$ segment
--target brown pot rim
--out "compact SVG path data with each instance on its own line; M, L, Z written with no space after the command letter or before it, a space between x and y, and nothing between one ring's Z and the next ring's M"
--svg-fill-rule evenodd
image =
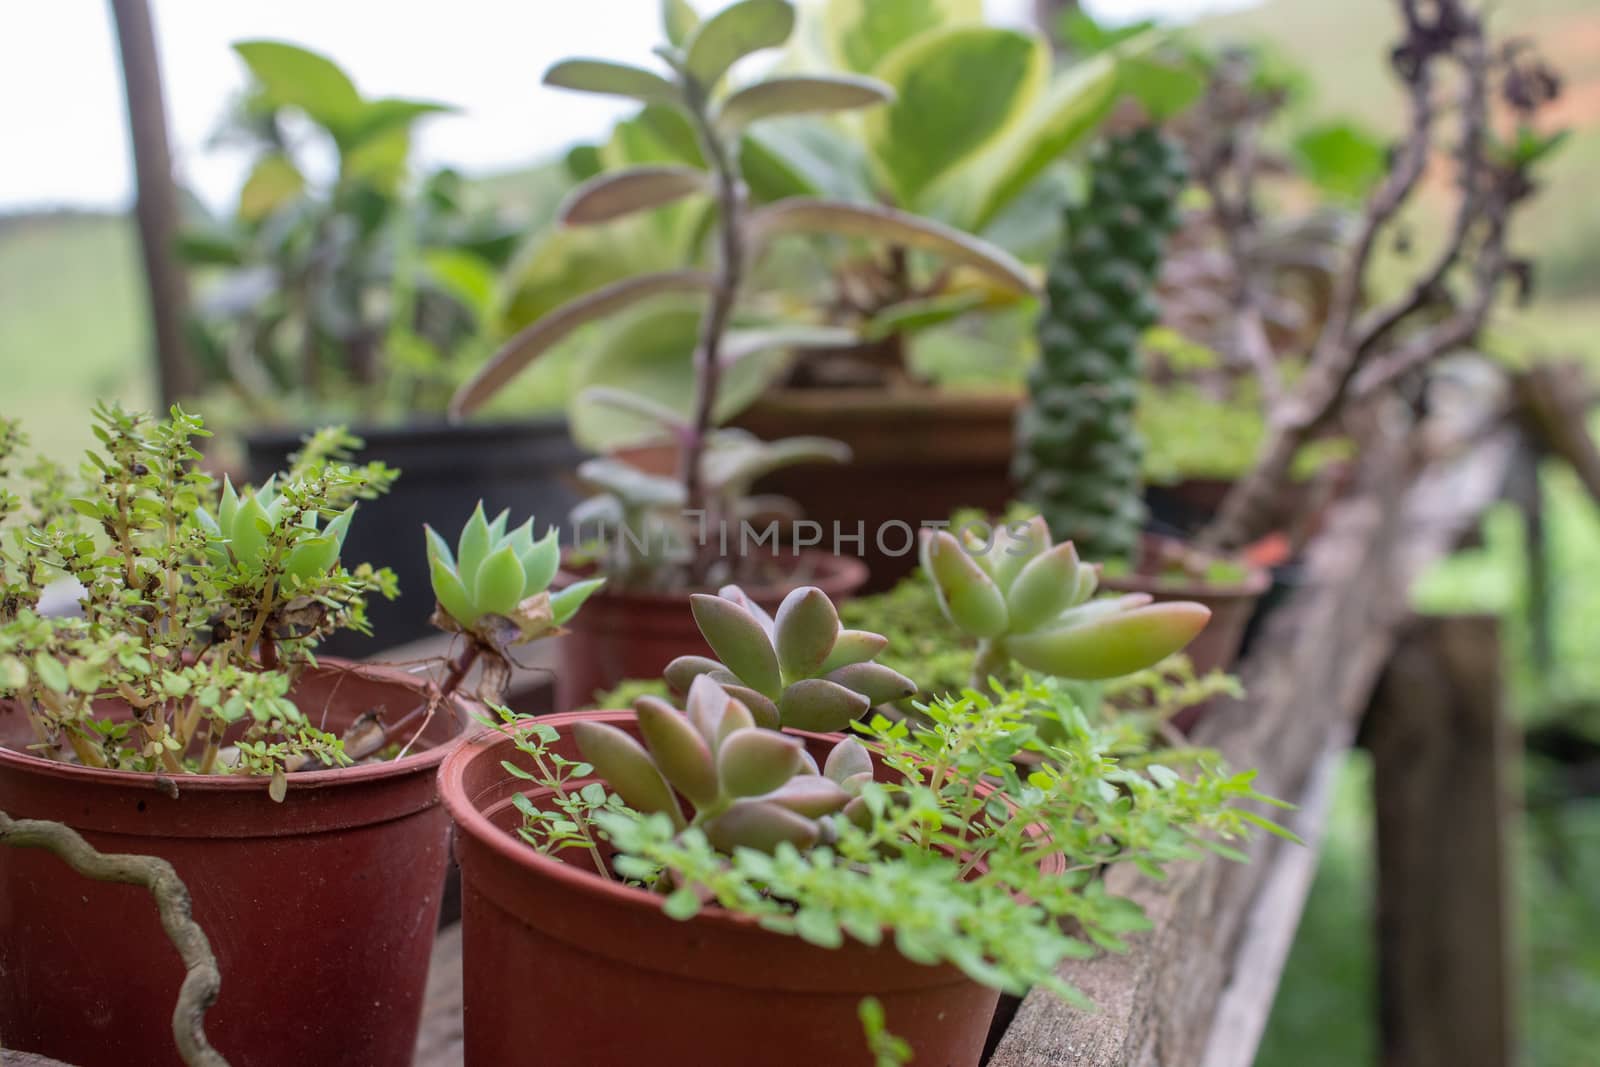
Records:
M224 794L266 793L272 779L262 775L194 774L167 777L157 772L140 772L90 767L52 760L0 745L0 767L87 787L91 786L153 789L157 778L166 777L178 784L181 793ZM459 726L451 740L420 749L400 759L317 771L297 772L289 776L290 792L358 785L407 775L439 765L465 735L471 721L467 702L459 693L452 695L449 702ZM318 669L364 676L373 680L424 692L432 684L428 680L385 664L370 664L325 657L318 659Z
M832 420L871 417L962 413L976 417L991 416L1011 417L1023 400L1021 391L1004 388L940 389L889 389L865 386L824 388L777 388L762 394L747 410L750 416L769 415L819 417Z
M863 559L852 556L843 556L814 549L804 549L796 553L776 552L773 558L793 562L795 572L800 570L799 561L812 561L816 577L809 584L820 587L834 599L859 589L868 578L869 570ZM676 605L686 603L690 596L697 593L712 594L718 592L715 587L675 590L643 590L613 587L609 583L593 594L596 599L628 600L653 605ZM800 585L796 581L744 587L745 591L755 601L778 601ZM553 588L562 589L594 575L570 568L568 557L564 552L562 564L552 584Z

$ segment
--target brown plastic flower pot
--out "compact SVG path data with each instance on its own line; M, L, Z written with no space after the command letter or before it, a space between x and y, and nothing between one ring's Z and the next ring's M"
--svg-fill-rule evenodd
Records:
M1229 671L1237 661L1246 630L1259 602L1273 581L1269 571L1247 564L1245 578L1239 582L1223 584L1158 575L1136 573L1102 578L1100 585L1106 591L1129 593L1147 593L1156 601L1194 601L1204 605L1212 611L1210 622L1184 651L1200 675L1214 670ZM1173 721L1181 729L1188 730L1198 722L1208 703L1183 710ZM1173 543L1173 539L1145 533L1145 541ZM1159 552L1140 552L1141 556L1159 556Z
M842 536L864 533L862 555L871 573L865 592L885 591L916 568L918 557L914 530L924 521L946 521L957 508L977 508L994 514L1003 511L1012 497L1010 469L1014 447L1013 427L1020 398L1013 393L952 391L929 389L826 388L771 390L735 420L737 425L767 440L796 435L817 435L842 441L852 449L852 459L843 471L827 465L796 466L778 471L759 481L757 489L790 497L832 537L836 523Z
M857 1012L863 996L881 1000L890 1030L911 1042L918 1064L976 1067L999 996L953 967L916 964L899 955L888 941L874 948L851 940L833 951L763 929L751 918L709 909L686 923L663 914L659 895L600 878L586 855L568 850L562 860L539 853L513 835L521 820L512 798L524 790L538 803L541 790L506 773L501 761L528 766L505 733L490 730L452 753L441 770L441 794L457 825L456 852L463 870L464 1053L468 1064L705 1065L761 1064L765 1067L842 1067L871 1064ZM553 750L570 759L580 758L566 728L580 719L610 723L638 736L631 711L598 711L555 715L542 720L562 733ZM837 738L802 734L819 761Z
M31 739L21 713L0 702L0 808L16 818L56 820L75 828L100 851L156 855L171 862L192 893L194 916L207 934L222 975L220 998L206 1015L206 1034L231 1064L310 1067L410 1065L448 852L449 818L438 802L436 770L467 721L464 705L454 701L428 723L413 752L400 760L292 775L284 802L272 802L265 778L215 775L173 778L102 770L46 760L20 751ZM53 855L34 849L0 849L0 1047L35 1052L83 1067L178 1064L170 1019L184 971L144 888L87 881ZM391 723L425 701L427 682L391 668L324 661L300 680L293 699L315 720L336 733L370 710Z
M592 705L594 694L611 689L626 679L657 679L672 660L683 654L712 655L692 618L687 591L659 592L616 590L607 587L594 594L569 624L561 649L561 666L556 679L556 710L565 712ZM792 568L781 582L745 588L747 593L771 613L789 592L803 585L816 585L837 603L855 593L867 579L867 568L859 559L803 550L798 556L785 553L775 555L772 562ZM563 569L553 584L561 589L585 576Z

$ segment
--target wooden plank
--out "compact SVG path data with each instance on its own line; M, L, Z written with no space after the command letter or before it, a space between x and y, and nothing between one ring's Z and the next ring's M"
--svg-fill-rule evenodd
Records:
M1407 590L1421 569L1447 551L1500 492L1519 439L1511 430L1483 434L1468 452L1431 462L1414 485L1407 455L1397 451L1370 464L1361 494L1338 508L1308 560L1309 583L1270 625L1259 650L1242 669L1248 700L1222 705L1201 724L1196 740L1218 747L1234 766L1258 768L1261 789L1276 796L1304 798L1325 753L1346 743L1369 698L1400 624L1408 616ZM1285 850L1299 847L1269 839L1253 843L1249 866L1212 860L1178 869L1161 885L1117 869L1108 876L1113 886L1144 906L1154 925L1127 954L1066 965L1061 974L1097 1002L1096 1013L1076 1013L1042 990L1027 997L991 1061L997 1067L1061 1067L1065 1065L1154 1067L1201 1063L1209 1052L1219 1010L1238 1015L1223 997L1265 933L1248 923ZM1259 1032L1235 1037L1226 1062L1249 1063ZM1288 927L1297 920L1294 909L1279 906L1276 921Z
M1515 959L1510 946L1509 818L1513 805L1510 775L1512 748L1501 697L1499 626L1494 616L1428 618L1409 629L1381 679L1363 738L1373 758L1378 870L1377 919L1379 959L1381 1062L1389 1067L1507 1067L1515 1061L1513 994Z
M1313 769L1305 791L1297 800L1297 809L1284 823L1306 842L1303 849L1279 849L1263 879L1256 901L1245 921L1229 982L1219 1001L1201 1065L1205 1067L1251 1067L1268 1021L1316 871L1338 773L1348 753L1349 738L1335 731Z

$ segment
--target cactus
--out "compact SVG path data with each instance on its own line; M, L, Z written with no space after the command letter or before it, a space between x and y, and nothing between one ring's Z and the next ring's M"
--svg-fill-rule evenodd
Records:
M745 704L758 725L775 730L781 726L824 732L840 730L875 705L906 698L918 691L914 682L888 667L872 661L888 642L879 634L842 628L835 607L823 591L812 586L793 590L782 602L775 617L769 615L737 586L726 586L717 595L695 594L689 599L698 628L719 659L683 655L668 665L664 678L675 692L689 692L701 676L709 676Z
M203 506L195 507L195 519L210 537L208 548L213 564L225 569L236 567L246 575L262 575L272 563L276 543L284 545L278 566L281 573L280 588L288 592L330 571L336 565L356 505L348 506L319 530L315 511L286 506L286 499L277 492L275 476L256 489L237 494L229 479L225 481L216 516ZM284 530L284 522L297 521L300 530Z
M1099 582L1095 566L1081 562L1072 541L1053 544L1044 518L1038 517L998 528L989 544L978 546L970 536L966 546L948 531L924 531L921 549L922 569L932 578L944 615L980 643L972 684L979 687L1010 660L1041 674L1080 680L1102 680L1143 670L1185 647L1209 621L1210 609L1193 602L1152 603L1147 593L1091 600Z
M579 582L551 596L546 591L559 566L558 532L554 527L537 542L533 536L533 519L507 532L508 512L503 510L493 521L487 520L481 501L461 532L454 554L443 537L429 526L425 531L432 586L438 606L434 620L444 629L499 638L495 643L523 643L556 632L603 583L603 578ZM505 641L506 621L514 628L510 642Z
M872 763L865 748L853 738L838 741L819 770L798 738L760 727L752 710L705 673L691 682L683 713L656 697L642 697L633 705L643 745L626 732L608 724L586 721L573 724L573 736L584 758L620 798L639 813L665 813L679 830L698 826L715 848L727 852L743 847L771 853L783 842L803 850L830 839L828 817L838 812L855 819L866 814L858 792L872 777ZM679 797L693 805L693 816L686 816Z
M1178 199L1188 175L1181 149L1151 126L1104 140L1092 158L1092 186L1086 201L1066 209L1066 237L1051 264L1047 284L1049 303L1039 325L1040 360L1029 374L1030 402L1019 416L1014 475L1025 499L1039 509L1056 535L1074 542L1090 559L1131 559L1144 517L1140 480L1143 447L1134 419L1140 371L1140 339L1159 317L1154 292L1166 238L1176 225Z

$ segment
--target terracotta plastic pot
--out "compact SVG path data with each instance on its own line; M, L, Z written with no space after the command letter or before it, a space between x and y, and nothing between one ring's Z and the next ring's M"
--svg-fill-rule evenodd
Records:
M595 693L609 690L626 679L655 679L675 657L687 654L712 655L697 629L690 609L688 592L641 592L604 588L589 599L570 623L561 648L562 665L557 674L556 710L565 712L592 704ZM837 602L854 594L867 579L867 568L859 559L803 550L798 556L784 553L774 560L794 567L784 582L745 589L748 594L769 611L774 611L788 593L802 585L816 585ZM581 577L564 569L554 583L563 588Z
M835 951L764 930L752 919L710 910L685 923L665 916L657 895L600 878L584 856L568 863L536 852L512 835L521 818L511 799L529 785L506 773L501 762L526 763L508 736L492 730L454 752L441 769L441 792L458 828L456 851L462 868L465 1055L467 1064L761 1064L767 1067L870 1064L857 1013L860 998L872 994L884 1004L891 1029L913 1043L917 1062L949 1067L976 1067L999 996L950 967L918 965L897 954L889 944L868 947L849 939ZM637 734L631 711L565 713L542 720L563 732L556 751L579 758L564 728L579 719L607 722ZM832 741L815 735L807 741L820 759Z
M887 590L917 566L916 539L894 524L901 523L915 530L922 521L943 521L960 508L979 508L988 513L1002 513L1012 497L1010 471L1013 449L1013 426L1020 397L1006 393L961 393L930 390L790 389L770 392L737 419L736 424L767 440L796 435L820 435L849 444L854 458L845 470L825 465L791 467L763 479L757 488L794 498L809 519L821 523L830 539L836 522L843 537L865 532L861 555L872 573L864 592Z
M1185 650L1199 675L1214 670L1229 671L1237 661L1246 630L1260 600L1272 583L1271 573L1264 569L1247 565L1244 580L1235 583L1219 584L1160 575L1130 574L1103 578L1100 584L1105 591L1147 593L1156 601L1196 601L1211 609L1212 616L1205 628ZM1182 729L1189 729L1198 719L1207 705L1200 705L1180 713L1173 722ZM1169 538L1146 533L1145 541L1172 542Z
M292 775L284 802L271 801L264 778L214 775L177 778L175 798L158 786L156 775L100 770L46 760L17 751L31 739L21 713L0 703L0 747L0 775L0 808L14 817L64 821L101 851L155 855L170 861L191 892L194 916L209 938L222 975L221 997L206 1015L206 1034L233 1066L373 1067L411 1064L448 850L449 818L438 802L435 772L467 720L460 703L432 718L412 753L400 760ZM38 1052L82 1067L177 1064L170 1017L184 971L144 888L91 882L40 849L0 849L0 1047ZM324 660L294 690L297 704L336 733L370 710L393 722L426 700L424 681L394 669Z

